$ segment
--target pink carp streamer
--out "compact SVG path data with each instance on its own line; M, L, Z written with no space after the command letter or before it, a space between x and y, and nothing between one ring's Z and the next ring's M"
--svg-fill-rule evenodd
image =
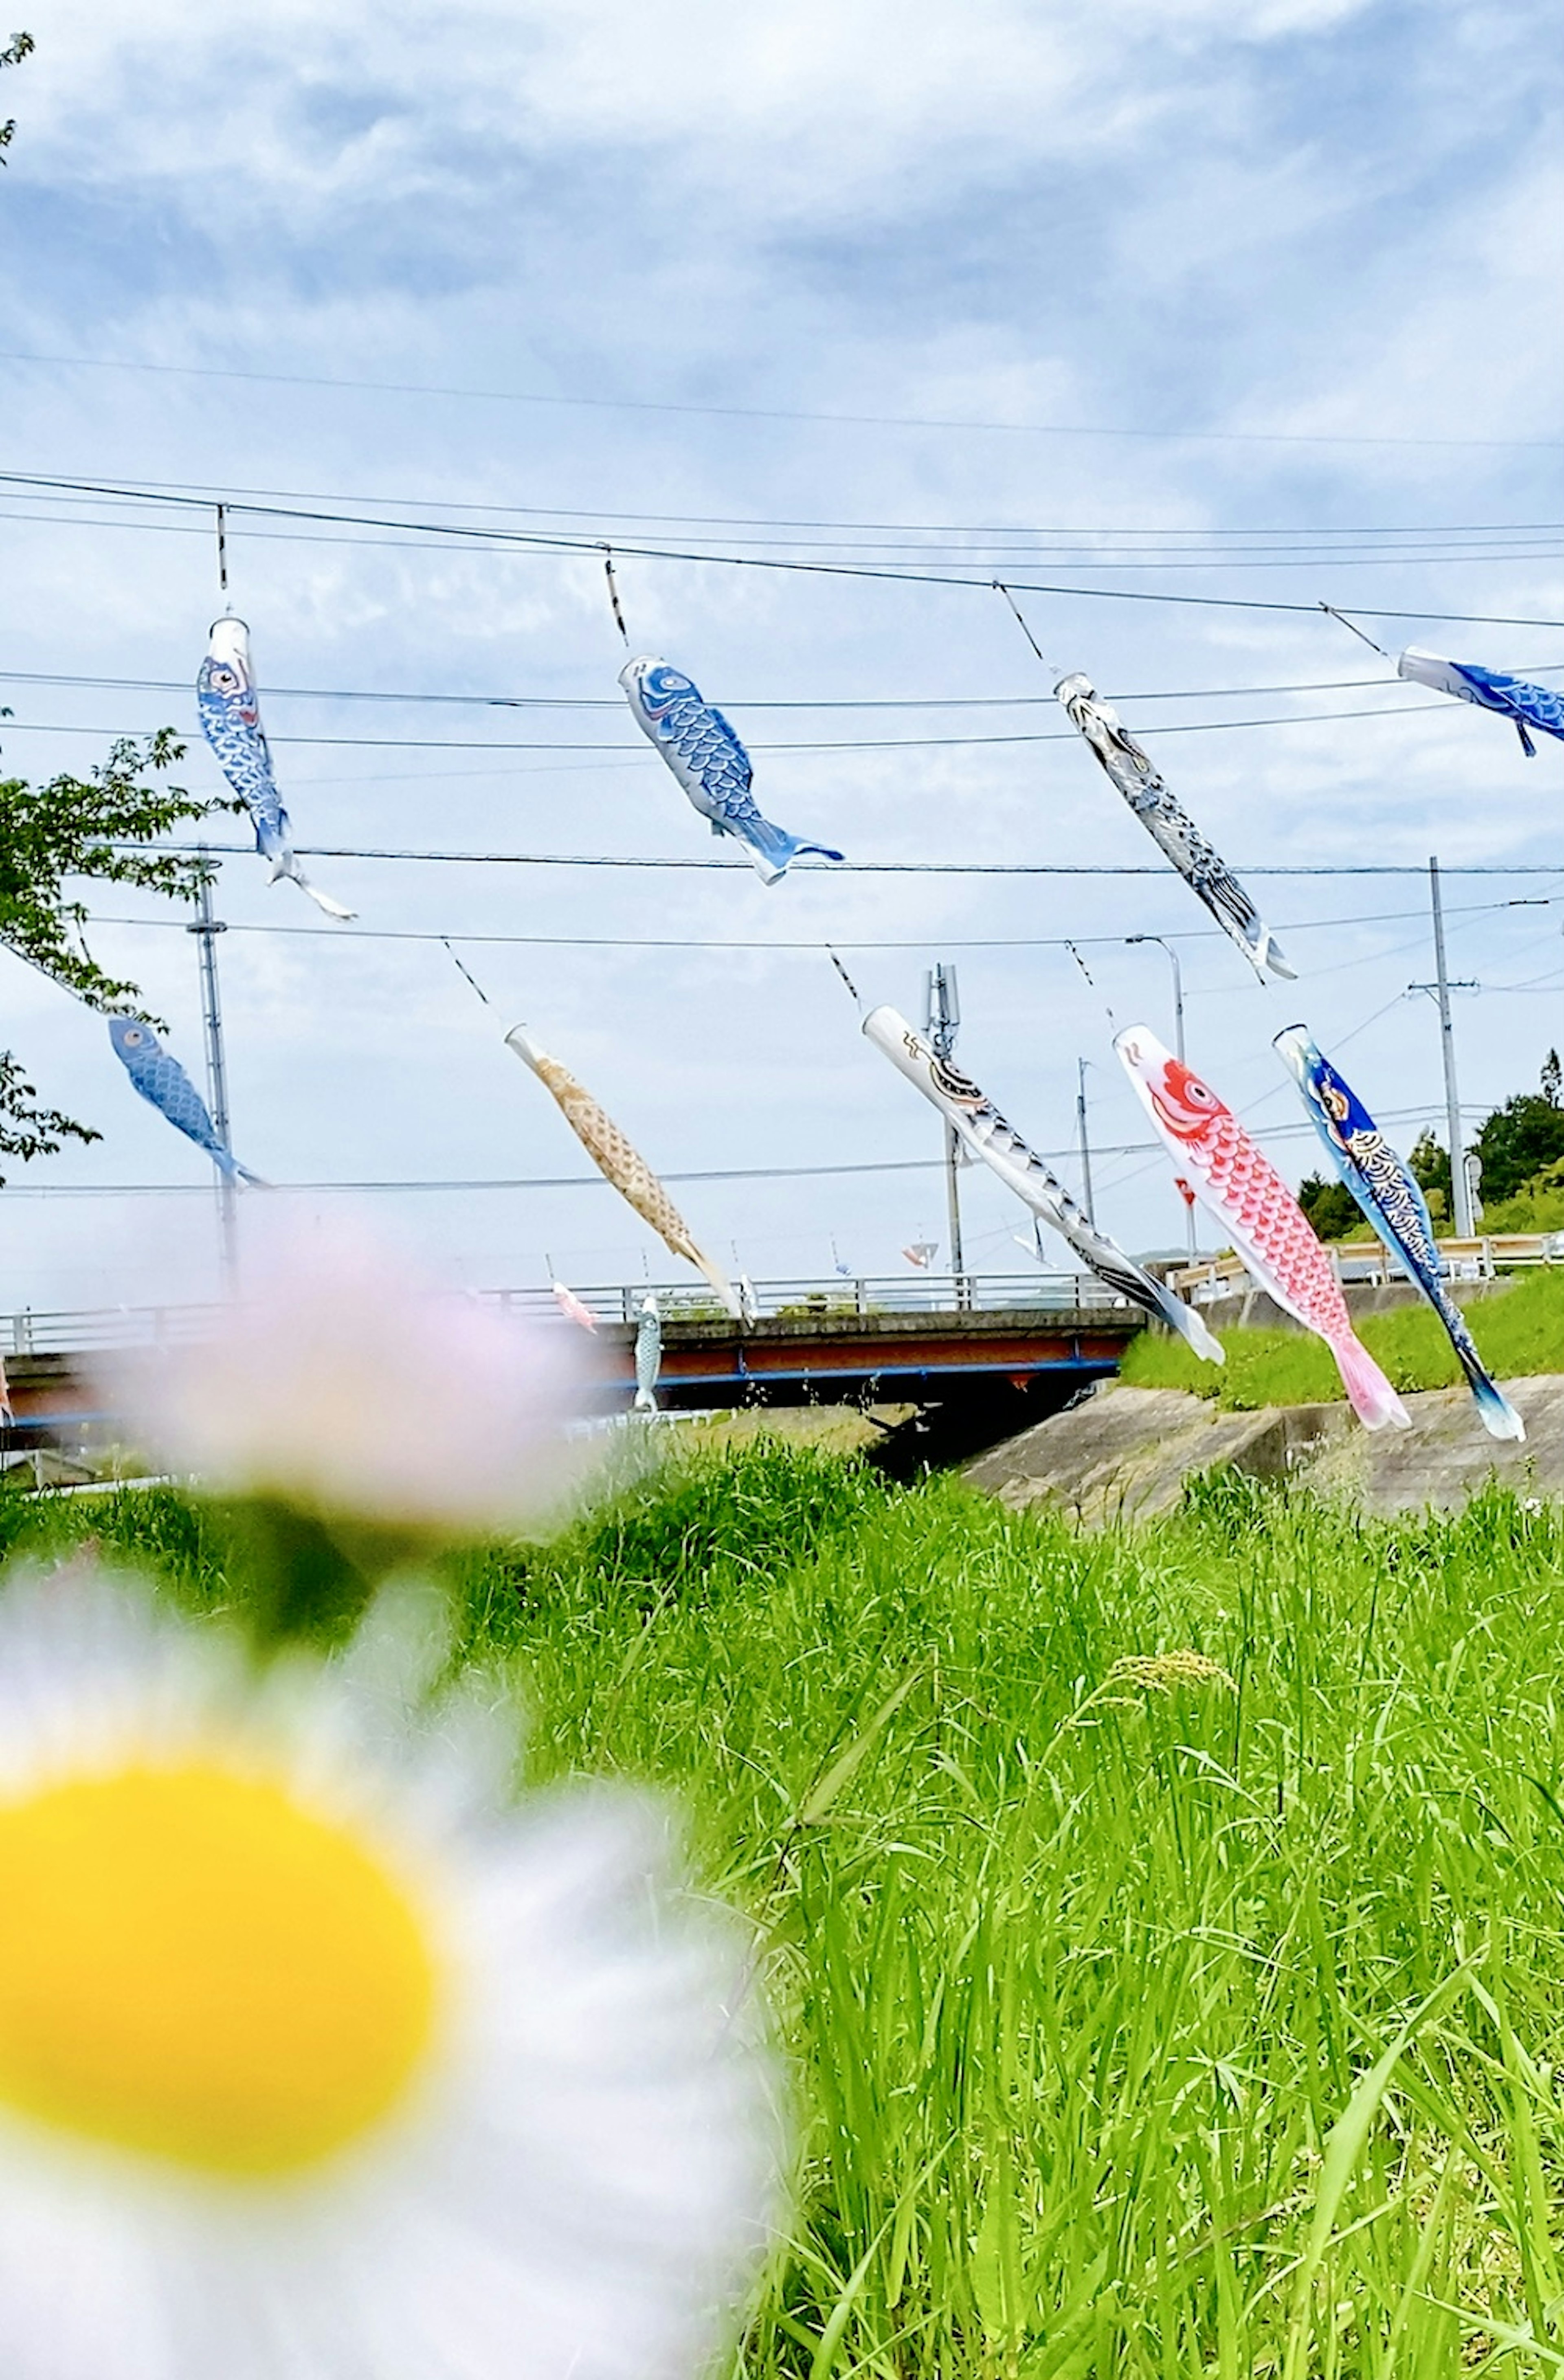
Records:
M1114 1045L1147 1114L1182 1176L1223 1229L1255 1281L1285 1312L1324 1340L1336 1360L1352 1407L1367 1428L1409 1427L1409 1417L1394 1389L1353 1332L1343 1295L1328 1255L1288 1187L1229 1108L1146 1028L1137 1025L1121 1031Z

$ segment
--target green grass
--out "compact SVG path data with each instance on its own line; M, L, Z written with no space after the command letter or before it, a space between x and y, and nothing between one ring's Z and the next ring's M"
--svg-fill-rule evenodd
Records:
M1160 1330L1143 1333L1130 1345L1119 1376L1127 1386L1182 1389L1215 1400L1225 1409L1247 1411L1268 1405L1340 1400L1343 1393L1334 1360L1323 1342L1304 1331L1280 1329L1266 1330L1231 1330L1220 1332L1227 1360L1221 1367L1203 1363L1179 1340ZM1471 1303L1463 1311L1486 1366L1498 1378L1564 1370L1564 1272L1547 1268L1519 1277L1503 1292ZM1398 1390L1401 1392L1456 1385L1462 1377L1447 1335L1433 1310L1420 1303L1357 1321L1354 1327Z
M945 1478L897 1494L840 1457L759 1442L721 1460L696 1452L551 1549L470 1554L454 1564L467 1645L527 1699L535 1773L616 1772L671 1789L686 1806L701 1878L757 1917L800 2109L800 2194L745 2348L754 2380L1443 2380L1463 2370L1553 2374L1564 2361L1559 2078L1564 2072L1564 1517L1489 1490L1457 1519L1372 1524L1293 1494L1218 1477L1153 1530L1075 1536L1057 1519L1012 1515ZM221 1524L158 1494L50 1510L34 1523L55 1545L88 1525L108 1548L173 1561L187 1601L243 1597Z

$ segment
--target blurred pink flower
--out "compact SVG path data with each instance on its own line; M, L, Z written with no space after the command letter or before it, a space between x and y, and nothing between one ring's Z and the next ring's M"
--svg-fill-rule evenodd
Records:
M382 1526L444 1535L528 1525L557 1517L584 1465L584 1444L569 1431L588 1409L590 1351L577 1332L516 1317L423 1281L392 1249L362 1233L344 1233L283 1247L264 1300L236 1304L211 1340L171 1351L135 1378L133 1427L172 1468L193 1473L212 1488L273 1496L322 1513L351 1514Z

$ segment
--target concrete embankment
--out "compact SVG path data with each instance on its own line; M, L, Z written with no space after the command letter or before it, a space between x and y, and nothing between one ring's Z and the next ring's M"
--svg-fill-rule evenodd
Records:
M1412 1421L1409 1431L1365 1432L1341 1402L1273 1408L1234 1415L1182 1391L1104 1385L1067 1410L986 1453L965 1468L967 1480L1015 1509L1051 1503L1086 1526L1152 1518L1177 1504L1186 1478L1225 1467L1259 1478L1296 1477L1322 1492L1341 1495L1378 1513L1457 1507L1496 1475L1527 1494L1564 1496L1564 1376L1545 1375L1503 1384L1527 1426L1527 1440L1516 1446L1489 1439L1464 1388L1414 1393L1404 1400Z

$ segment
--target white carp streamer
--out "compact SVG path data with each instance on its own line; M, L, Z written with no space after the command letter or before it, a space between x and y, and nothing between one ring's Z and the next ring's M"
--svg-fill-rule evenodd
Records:
M1170 792L1147 754L1125 730L1113 709L1098 698L1089 679L1077 672L1060 678L1053 692L1109 779L1175 868L1248 960L1263 981L1267 972L1291 980L1296 976L1248 893Z
M979 1087L944 1058L891 1007L881 1005L864 1017L862 1032L936 1108L970 1148L1111 1288L1176 1330L1203 1360L1221 1363L1224 1352L1199 1315L1177 1298L1097 1228L1054 1174L1006 1121Z

